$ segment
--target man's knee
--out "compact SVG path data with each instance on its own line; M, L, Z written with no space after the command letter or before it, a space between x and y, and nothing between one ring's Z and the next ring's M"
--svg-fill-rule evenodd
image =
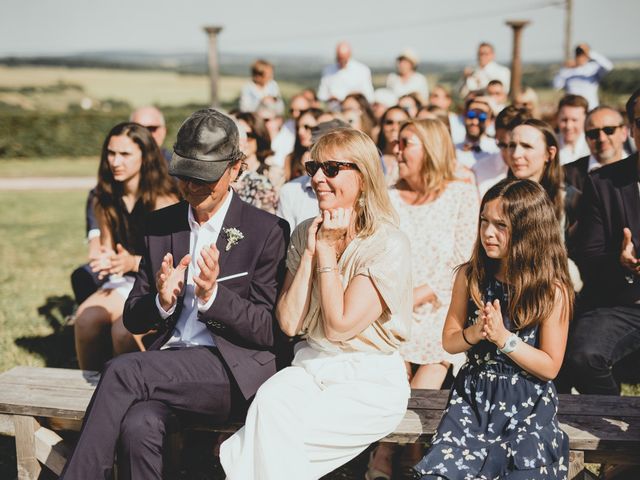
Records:
M598 372L610 369L610 363L608 358L601 352L589 345L581 345L567 351L565 363L570 375L572 373L582 375Z

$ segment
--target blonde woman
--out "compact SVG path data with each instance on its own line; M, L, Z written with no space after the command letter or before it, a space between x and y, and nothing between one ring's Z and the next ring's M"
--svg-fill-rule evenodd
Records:
M288 336L301 335L307 340L298 345L292 365L267 380L258 391L247 415L245 426L222 444L219 457L228 479L317 479L352 459L373 443L393 431L404 415L410 391L399 347L408 334L411 321L411 277L409 240L398 228L396 216L389 200L377 149L369 136L352 129L340 129L324 135L311 149L311 160L304 164L318 198L321 214L299 225L293 233L287 261L288 270L277 310L280 327Z

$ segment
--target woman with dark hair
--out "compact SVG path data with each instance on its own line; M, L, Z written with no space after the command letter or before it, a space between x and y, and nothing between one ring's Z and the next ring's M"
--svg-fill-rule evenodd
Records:
M286 157L285 164L284 175L286 182L305 174L304 163L309 159L309 153L312 143L311 129L319 123L320 117L324 114L323 110L315 108L313 108L302 111L296 122L296 137L293 152Z
M271 167L267 164L267 160L273 153L270 147L269 135L263 120L254 113L237 113L235 117L238 128L240 141L240 148L245 155L241 172L232 184L234 190L242 200L256 207L271 213L275 213L278 201L277 190L270 178L274 177L281 185L282 169L275 166Z
M80 368L84 370L100 370L106 360L116 355L137 349L137 343L132 335L122 325L122 314L125 301L133 285L133 273L137 271L141 256L145 219L150 212L177 202L178 194L175 184L167 174L167 164L150 132L139 124L126 122L113 127L104 141L99 168L94 207L99 225L101 246L99 255L90 259L90 266L101 278L110 278L102 287L79 306L74 325L76 351Z
M567 236L576 225L580 192L572 186L564 182L564 174L559 158L559 146L557 138L550 125L540 120L533 118L524 121L512 130L509 146L508 164L511 176L521 179L529 179L540 183L547 193L553 204L556 215Z
M377 146L382 155L383 166L386 180L388 185L394 184L398 178L398 165L395 153L394 151L401 125L410 119L405 110L396 105L389 108L385 111L380 120Z
M422 104L419 98L416 94L411 93L401 96L398 101L398 105L402 108L408 113L411 118L415 118L418 112L422 106Z
M374 129L376 125L375 115L372 108L367 99L362 93L353 93L346 96L341 103L341 111L346 122L356 129L361 131L366 134L371 138L375 138L375 134Z

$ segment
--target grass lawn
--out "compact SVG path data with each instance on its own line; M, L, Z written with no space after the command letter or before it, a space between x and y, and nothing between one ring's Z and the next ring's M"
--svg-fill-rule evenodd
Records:
M99 162L99 158L97 157L56 157L36 159L31 158L5 159L0 159L0 178L39 177L81 177L96 176Z

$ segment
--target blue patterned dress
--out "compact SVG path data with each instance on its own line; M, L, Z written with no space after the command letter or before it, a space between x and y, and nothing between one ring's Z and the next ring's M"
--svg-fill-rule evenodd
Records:
M528 373L518 366L506 355L501 353L493 343L485 340L467 350L467 362L461 369L452 387L448 405L428 452L415 467L417 479L505 479L513 480L536 479L566 479L568 471L568 436L559 428L556 414L558 401L554 385L551 381L545 382ZM506 308L509 294L500 282L493 279L485 290L485 301L500 300L505 327L513 330ZM537 347L539 343L538 326L533 326L516 332L522 341ZM471 299L468 304L467 326L475 323L480 313Z

